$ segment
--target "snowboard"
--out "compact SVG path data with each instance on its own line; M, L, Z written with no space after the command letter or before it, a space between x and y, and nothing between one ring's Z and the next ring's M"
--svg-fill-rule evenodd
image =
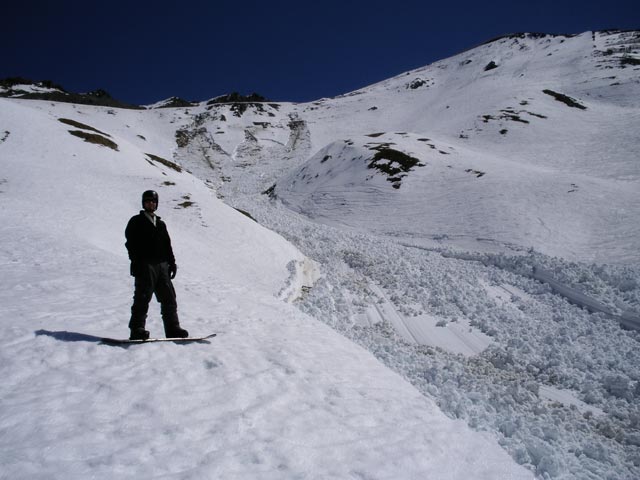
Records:
M186 343L203 341L216 336L216 333L212 333L212 334L204 336L197 337L175 338L151 338L144 340L117 339L113 338L102 338L101 341L102 343L112 345L135 344L149 343L158 342L165 342Z

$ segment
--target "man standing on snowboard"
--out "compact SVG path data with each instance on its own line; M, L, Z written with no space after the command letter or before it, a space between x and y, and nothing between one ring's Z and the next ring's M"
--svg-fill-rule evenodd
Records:
M131 274L135 279L135 289L129 327L131 331L130 340L145 340L149 338L149 332L145 328L147 314L150 301L154 293L161 306L161 312L166 338L188 338L188 332L180 327L175 290L171 281L176 276L177 268L166 224L155 213L158 207L158 193L149 189L142 194L142 211L130 219L125 231L127 249L131 263Z

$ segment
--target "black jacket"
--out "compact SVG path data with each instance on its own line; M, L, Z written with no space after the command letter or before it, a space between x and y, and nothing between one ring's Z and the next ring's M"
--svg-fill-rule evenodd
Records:
M166 262L170 265L175 265L175 259L166 225L157 215L156 218L156 225L154 225L145 214L143 210L137 215L132 217L128 223L125 232L126 241L125 245L128 251L129 257L132 262L138 264L142 263L155 264Z

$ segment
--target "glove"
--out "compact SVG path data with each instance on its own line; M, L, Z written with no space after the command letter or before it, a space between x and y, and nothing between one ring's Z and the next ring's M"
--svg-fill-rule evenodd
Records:
M169 266L169 270L170 278L173 279L176 277L177 271L177 266L176 264L172 264L170 265Z
M141 275L142 271L142 265L141 263L136 261L132 261L130 267L130 275L134 277Z

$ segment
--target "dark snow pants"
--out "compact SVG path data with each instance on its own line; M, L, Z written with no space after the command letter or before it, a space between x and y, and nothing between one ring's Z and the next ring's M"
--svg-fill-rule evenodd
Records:
M135 288L133 300L133 304L131 308L131 319L129 325L130 329L145 328L147 313L151 299L154 293L156 298L161 305L161 314L166 335L180 327L177 311L177 304L175 290L171 281L168 263L164 262L159 264L146 264L141 266L141 270L135 278Z

